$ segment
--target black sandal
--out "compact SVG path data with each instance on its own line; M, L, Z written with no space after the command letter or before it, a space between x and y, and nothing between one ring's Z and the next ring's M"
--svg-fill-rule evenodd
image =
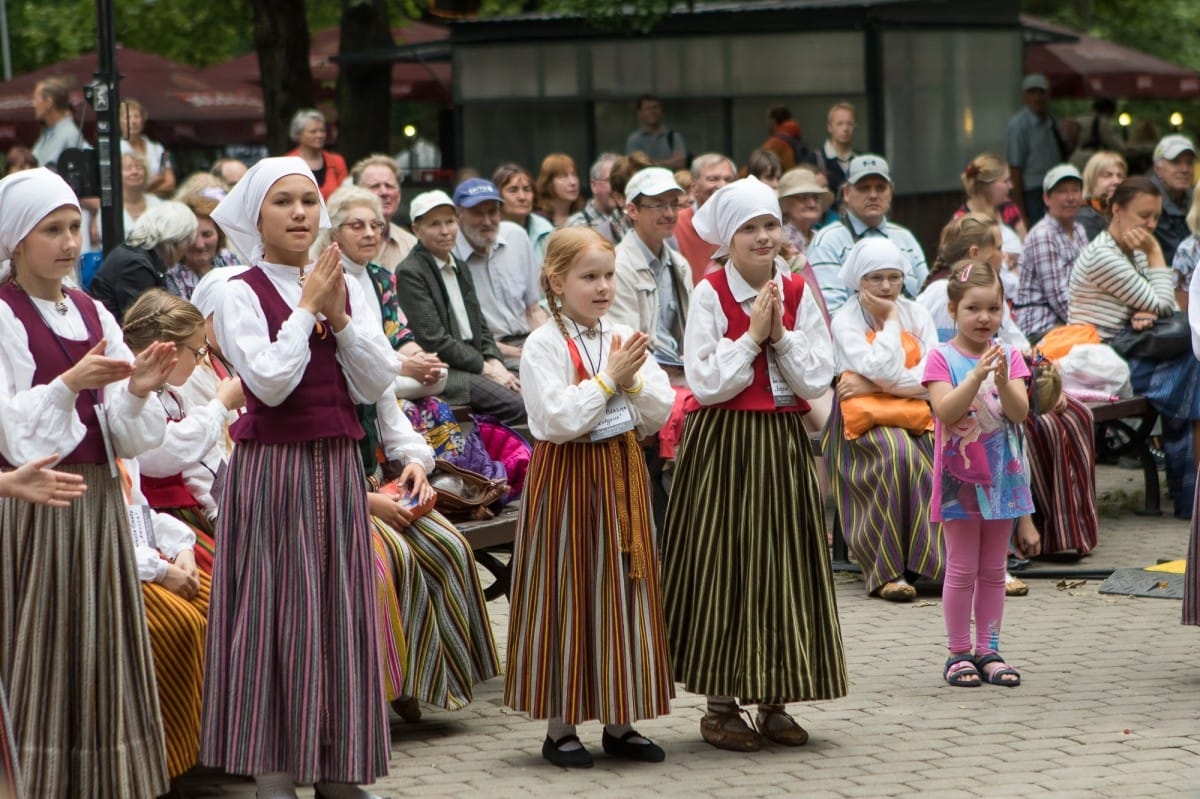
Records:
M943 677L948 684L955 687L979 687L982 683L983 679L972 653L953 654L947 659L944 670ZM968 664L957 668L953 668L959 664Z
M591 768L594 764L594 760L590 752L581 744L578 749L562 750L560 746L572 742L582 743L576 735L566 735L555 742L547 735L542 748L542 756L556 766L567 768Z
M990 684L1008 687L1018 687L1021 683L1021 678L1019 672L1005 661L998 653L993 652L976 659L974 664L982 679ZM985 669L986 665L1000 664L989 673ZM1016 679L1003 679L1010 676Z

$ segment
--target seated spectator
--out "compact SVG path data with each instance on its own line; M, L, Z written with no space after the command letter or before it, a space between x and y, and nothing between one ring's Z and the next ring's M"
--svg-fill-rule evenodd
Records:
M5 170L5 176L16 172L35 168L39 165L37 159L29 148L17 145L12 147L7 151L4 162Z
M840 277L840 268L853 245L863 237L880 236L888 238L906 255L913 269L905 274L904 296L915 297L926 281L928 269L922 249L910 230L886 218L892 202L893 188L888 164L880 155L858 155L851 161L847 180L842 189L844 205L839 224L831 224L818 231L807 254L820 283L825 302L831 314L835 314L850 294Z
M917 596L912 582L919 577L940 581L946 564L939 523L931 520L928 500L933 486L933 423L926 406L923 420L910 421L908 427L885 423L869 427L857 405L869 402L894 408L901 403L928 400L928 392L922 381L928 353L939 344L934 321L924 307L900 295L906 272L912 268L907 258L887 239L872 236L854 245L841 272L853 295L833 319L831 333L835 349L838 399L822 440L822 448L834 474L833 491L847 545L863 572L868 593L892 601L910 601ZM884 503L877 501L881 490L894 500Z
M131 231L136 221L149 209L159 205L162 201L159 197L147 191L147 176L148 172L145 157L135 152L129 152L122 155L121 161L122 169L122 201L124 229L126 236Z
M617 202L611 187L610 176L614 163L620 156L613 153L604 153L593 164L589 173L591 197L580 211L573 214L567 221L567 226L589 226L612 244L618 243L625 231L624 212Z
M224 233L210 217L219 200L197 194L187 198L182 202L194 212L197 222L197 232L193 241L185 251L179 263L168 270L165 280L167 291L188 301L199 280L213 268L226 266L237 263L237 258L227 248Z
M1176 280L1154 231L1162 209L1162 194L1155 180L1137 176L1126 179L1115 191L1111 202L1112 220L1108 229L1096 237L1081 253L1071 273L1069 288L1070 323L1092 324L1106 343L1128 326L1137 331L1152 327L1157 319L1170 316L1178 310L1175 294ZM1129 358L1133 392L1145 395L1162 417L1168 489L1174 500L1175 516L1188 519L1192 510L1194 475L1189 437L1192 422L1200 419L1200 393L1195 390L1200 377L1200 362L1190 352L1170 360Z
M1124 180L1128 173L1126 162L1120 154L1110 151L1100 151L1091 156L1082 170L1083 186L1083 202L1076 219L1083 227L1087 240L1091 241L1102 231L1107 228L1109 221L1108 203L1117 186Z
M743 176L752 176L771 188L777 188L783 171L779 158L775 153L769 150L757 150L752 152L745 167Z
M121 132L120 146L122 154L133 152L140 156L146 168L147 176L146 192L167 200L175 190L176 179L170 155L163 146L144 135L145 123L149 120L145 107L137 100L128 98L121 101L119 109L119 125Z
M824 220L825 211L832 199L832 192L819 182L817 172L812 168L798 167L785 173L780 180L777 190L784 219L784 257L790 260L797 256L805 256L818 228Z
M211 174L220 179L227 190L232 188L246 173L248 168L244 162L235 158L221 158L214 162L211 168Z
M120 321L126 311L142 292L150 288L165 288L168 265L176 264L195 238L198 228L197 217L188 206L174 201L165 201L145 213L128 233L126 241L109 252L100 266L90 286L90 293L97 299Z
M1012 186L1009 167L1001 158L989 153L985 153L975 157L968 165L960 177L966 193L966 202L955 211L954 219L971 211L994 216L999 223L1004 243L1003 252L1005 256L1001 265L1000 274L1006 297L1016 297L1019 281L1019 261L1027 231L1019 210L1010 198Z
M347 166L343 157L336 153L325 150L327 131L325 116L314 109L303 109L296 112L291 121L289 129L290 137L297 147L283 155L288 156L297 156L303 159L313 173L323 198L327 199L348 177Z
M416 242L416 237L396 224L395 217L402 198L401 192L400 169L395 160L388 156L375 154L358 161L350 171L353 184L371 191L379 198L383 216L388 225L382 248L374 260L390 272L394 272L399 263L407 256Z
M716 191L736 179L736 167L728 157L715 153L708 153L699 156L692 161L691 170L693 181L692 190L693 202L679 211L675 232L675 240L679 250L690 264L692 285L697 284L708 270L717 248L699 237L693 223L694 215Z
M1190 139L1177 133L1162 137L1153 151L1153 173L1150 178L1162 194L1162 209L1155 232L1168 264L1172 262L1177 247L1189 234L1186 219L1191 190L1195 182L1196 149Z
M574 161L568 155L561 153L552 153L543 159L535 187L537 211L552 223L555 229L564 226L571 215L583 208L584 202L580 192L579 180ZM539 264L544 258L544 249L539 255Z
M218 202L228 194L228 188L222 180L208 172L197 171L190 174L179 184L172 199L181 202L194 195L203 195Z
M418 244L396 270L396 281L401 307L419 346L448 365L447 385L442 397L449 403L468 403L478 412L491 414L506 424L522 424L526 418L518 378L506 368L480 307L470 268L453 254L459 231L455 201L441 192L428 192L413 199L410 211ZM467 181L456 193L469 193L478 183ZM495 198L495 187L487 184L491 189L480 193Z
M1050 329L1068 323L1068 285L1073 264L1088 243L1083 228L1076 220L1082 200L1082 178L1074 167L1068 164L1060 164L1047 171L1043 181L1045 215L1034 224L1026 238L1021 260L1019 284L1014 305L1017 325L1035 345Z
M636 153L631 156L619 156L614 160L610 173L609 182L612 193L612 200L616 208L615 214L618 214L621 222L620 229L614 229L614 234L619 242L629 230L631 224L625 210L626 206L625 193L627 184L636 172L652 165L642 154Z
M491 183L498 189L501 199L500 213L503 220L520 227L527 236L532 247L537 262L539 265L544 257L546 241L554 229L553 224L545 217L534 212L535 198L534 181L529 172L517 164L507 163L497 168L493 174Z
M328 209L332 227L320 234L313 247L313 253L320 253L332 242L340 247L344 272L359 284L364 297L374 298L377 302L369 305L375 321L382 329L401 359L402 369L394 383L394 392L398 398L414 399L439 393L446 387L446 365L435 356L425 353L417 343L400 308L393 274L373 260L380 251L387 225L379 198L369 190L352 185L345 185L329 197Z
M816 156L802 139L802 129L788 108L776 105L768 110L766 119L768 138L760 147L760 151L770 152L776 156L781 166L780 172L789 170L802 163L816 163Z
M686 143L681 134L663 125L663 104L659 98L650 94L644 94L636 101L636 106L639 128L627 137L625 154L630 156L636 153L641 153L653 164L673 170L686 168L689 155Z

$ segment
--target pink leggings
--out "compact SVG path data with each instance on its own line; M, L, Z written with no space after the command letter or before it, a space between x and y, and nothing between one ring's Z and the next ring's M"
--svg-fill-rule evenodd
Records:
M1008 547L1013 527L1013 519L990 520L970 519L943 522L946 551L946 569L942 592L944 617L950 653L971 652L971 616L973 607L975 622L975 653L977 657L997 651L1005 597L1005 581Z

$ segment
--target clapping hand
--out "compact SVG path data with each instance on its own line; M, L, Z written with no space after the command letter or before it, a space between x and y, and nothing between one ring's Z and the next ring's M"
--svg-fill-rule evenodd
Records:
M47 457L27 463L8 473L0 474L0 496L6 496L52 507L66 507L70 501L82 495L87 488L81 475L57 471L47 468L60 458L56 453Z
M346 288L341 261L340 247L335 243L329 245L318 258L311 272L306 275L304 279L299 306L315 315L321 314L329 321L335 332L342 330L349 321L349 317L346 312Z
M610 352L605 372L610 379L619 387L630 387L649 354L649 339L643 332L637 331L632 334L626 343L619 335L613 335Z

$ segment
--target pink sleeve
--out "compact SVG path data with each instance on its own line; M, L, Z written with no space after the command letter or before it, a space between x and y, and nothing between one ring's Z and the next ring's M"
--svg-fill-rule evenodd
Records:
M1028 379L1031 375L1028 366L1023 355L1015 348L1009 348L1009 374L1010 378Z
M934 382L940 382L953 383L945 357L939 349L934 349L929 353L926 363L926 368L921 382L925 385Z

